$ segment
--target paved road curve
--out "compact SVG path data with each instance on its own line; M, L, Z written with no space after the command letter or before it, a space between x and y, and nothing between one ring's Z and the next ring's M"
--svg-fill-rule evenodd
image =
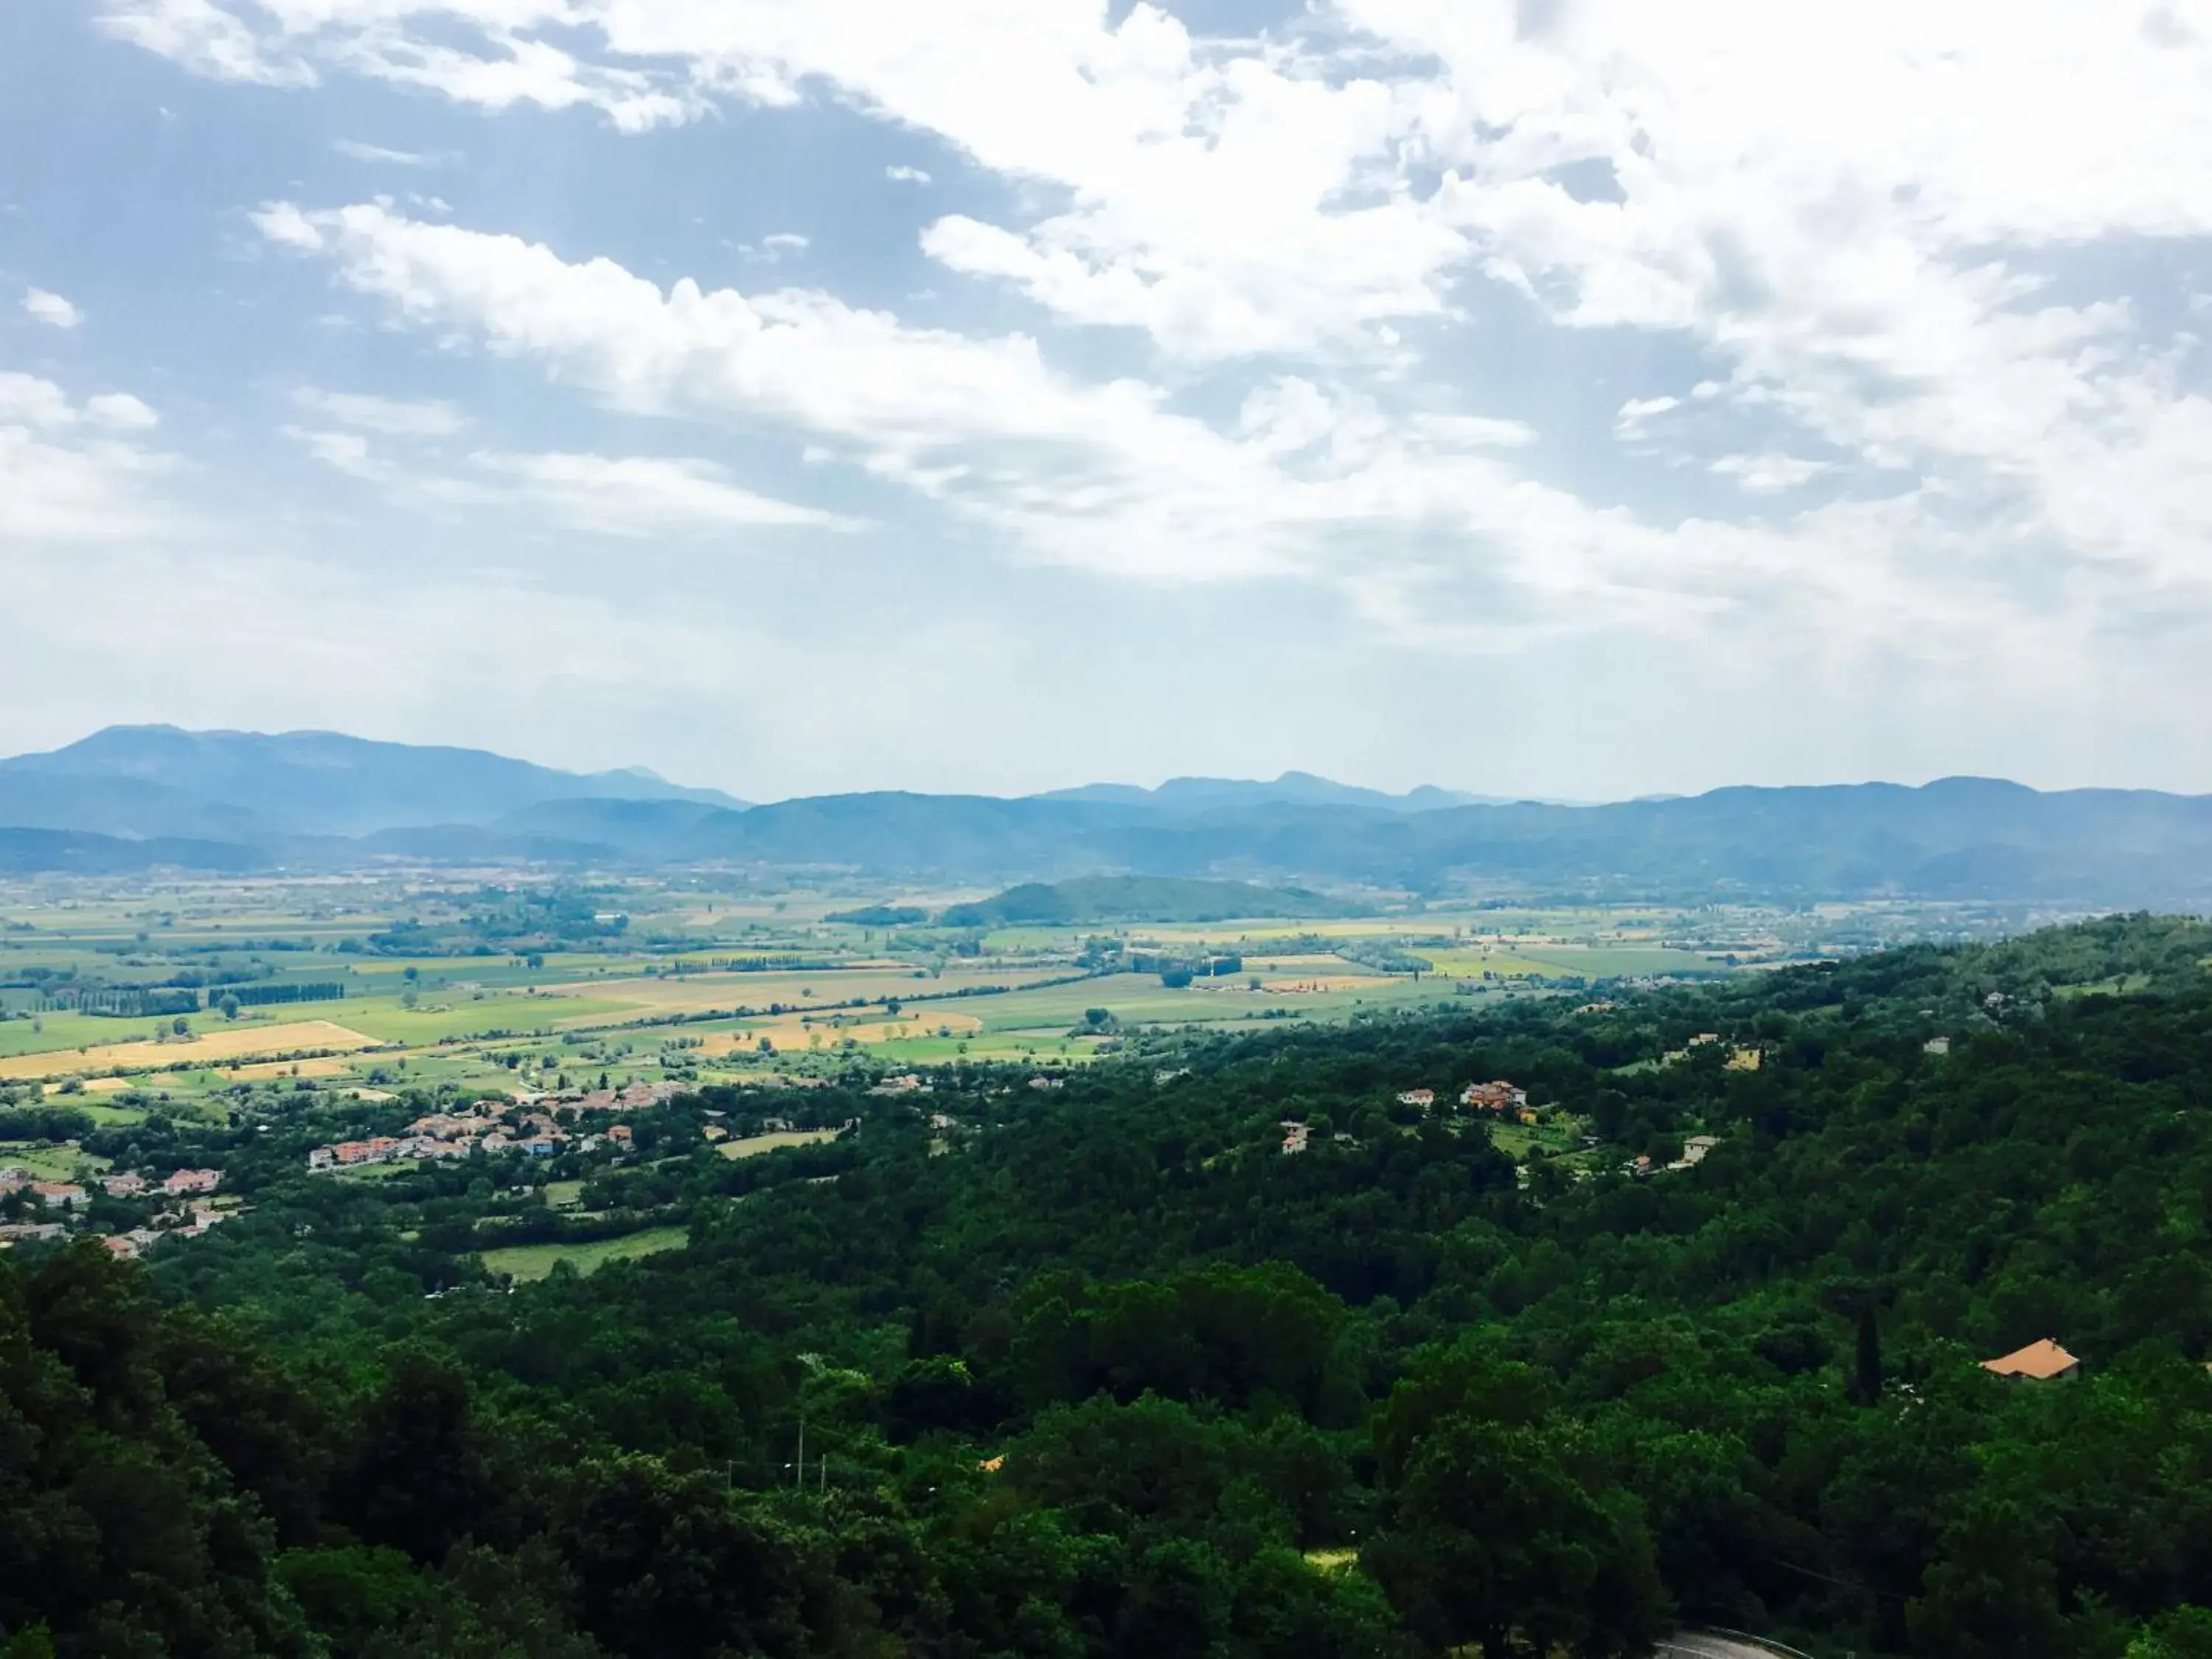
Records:
M1777 1650L1712 1634L1680 1632L1657 1644L1656 1652L1661 1659L1776 1659Z

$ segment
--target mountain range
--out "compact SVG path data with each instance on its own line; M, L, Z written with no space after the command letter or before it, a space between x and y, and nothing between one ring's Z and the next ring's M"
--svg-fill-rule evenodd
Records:
M719 791L682 788L642 769L589 774L561 771L482 750L373 741L332 732L189 732L172 726L110 726L65 748L0 760L0 825L91 831L125 837L183 836L258 843L297 836L357 836L394 827L483 823L524 807L565 799L688 801L729 810L745 804Z
M379 860L611 866L729 864L993 883L1118 873L1574 897L1814 900L1878 896L2042 902L2087 908L2192 908L2212 900L2212 798L2124 790L2038 791L1999 780L1952 777L1917 787L1883 783L1717 791L1590 805L1466 796L1431 786L1396 796L1291 772L1270 782L1185 777L1152 789L1105 783L1019 798L880 792L804 798L753 806L716 791L684 787L639 769L577 775L477 750L377 743L331 733L199 732L143 726L111 728L62 750L0 761L0 872L341 867Z

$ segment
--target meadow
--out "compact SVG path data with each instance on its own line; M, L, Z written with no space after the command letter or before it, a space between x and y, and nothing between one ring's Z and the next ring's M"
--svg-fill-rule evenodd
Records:
M502 1247L481 1253L486 1268L524 1282L548 1278L559 1262L568 1261L579 1273L588 1274L609 1261L629 1260L683 1247L689 1238L684 1228L666 1225L611 1238L578 1243L544 1243Z

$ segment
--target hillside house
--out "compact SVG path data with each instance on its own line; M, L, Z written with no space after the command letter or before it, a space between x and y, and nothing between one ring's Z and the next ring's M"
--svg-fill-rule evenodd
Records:
M1281 1152L1286 1155L1302 1153L1308 1150L1310 1131L1307 1124L1285 1120L1279 1126L1285 1133L1281 1146Z
M1426 1087L1402 1091L1396 1096L1397 1103L1426 1111L1433 1107L1435 1097L1434 1091Z
M1460 1104L1464 1109L1516 1115L1528 1105L1527 1091L1503 1079L1486 1083L1468 1083L1459 1097Z
M19 1190L30 1185L33 1178L26 1170L15 1166L0 1167L0 1193Z
M106 1176L102 1180L103 1188L109 1196L121 1198L138 1196L147 1190L147 1182L143 1177L134 1173L127 1172Z
M221 1182L221 1171L211 1169L181 1169L173 1172L162 1183L162 1192L172 1196L210 1193L217 1189Z
M73 1183L43 1182L33 1182L29 1190L51 1207L67 1209L81 1207L88 1200L84 1188Z
M1983 1362L1983 1369L2009 1381L2074 1380L2080 1373L2081 1361L2054 1340L2046 1337L2005 1356Z

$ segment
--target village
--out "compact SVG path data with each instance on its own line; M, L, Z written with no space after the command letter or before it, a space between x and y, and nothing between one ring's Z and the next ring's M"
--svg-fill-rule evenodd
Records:
M109 1172L93 1178L101 1194L109 1199L132 1200L142 1224L99 1235L104 1246L117 1255L135 1258L144 1248L169 1237L198 1237L240 1212L238 1206L213 1198L222 1182L221 1172L212 1168L178 1168L155 1182L137 1172ZM46 1180L20 1166L0 1167L0 1245L61 1237L91 1206L94 1194L84 1182Z
M615 1123L600 1131L582 1128L586 1115L648 1109L681 1092L682 1085L640 1081L623 1087L481 1098L459 1112L433 1112L412 1121L403 1133L313 1146L307 1155L307 1170L315 1173L410 1160L464 1158L477 1150L488 1155L512 1152L535 1158L551 1158L570 1148L588 1152L609 1146L619 1152L629 1151L634 1133L627 1124Z

